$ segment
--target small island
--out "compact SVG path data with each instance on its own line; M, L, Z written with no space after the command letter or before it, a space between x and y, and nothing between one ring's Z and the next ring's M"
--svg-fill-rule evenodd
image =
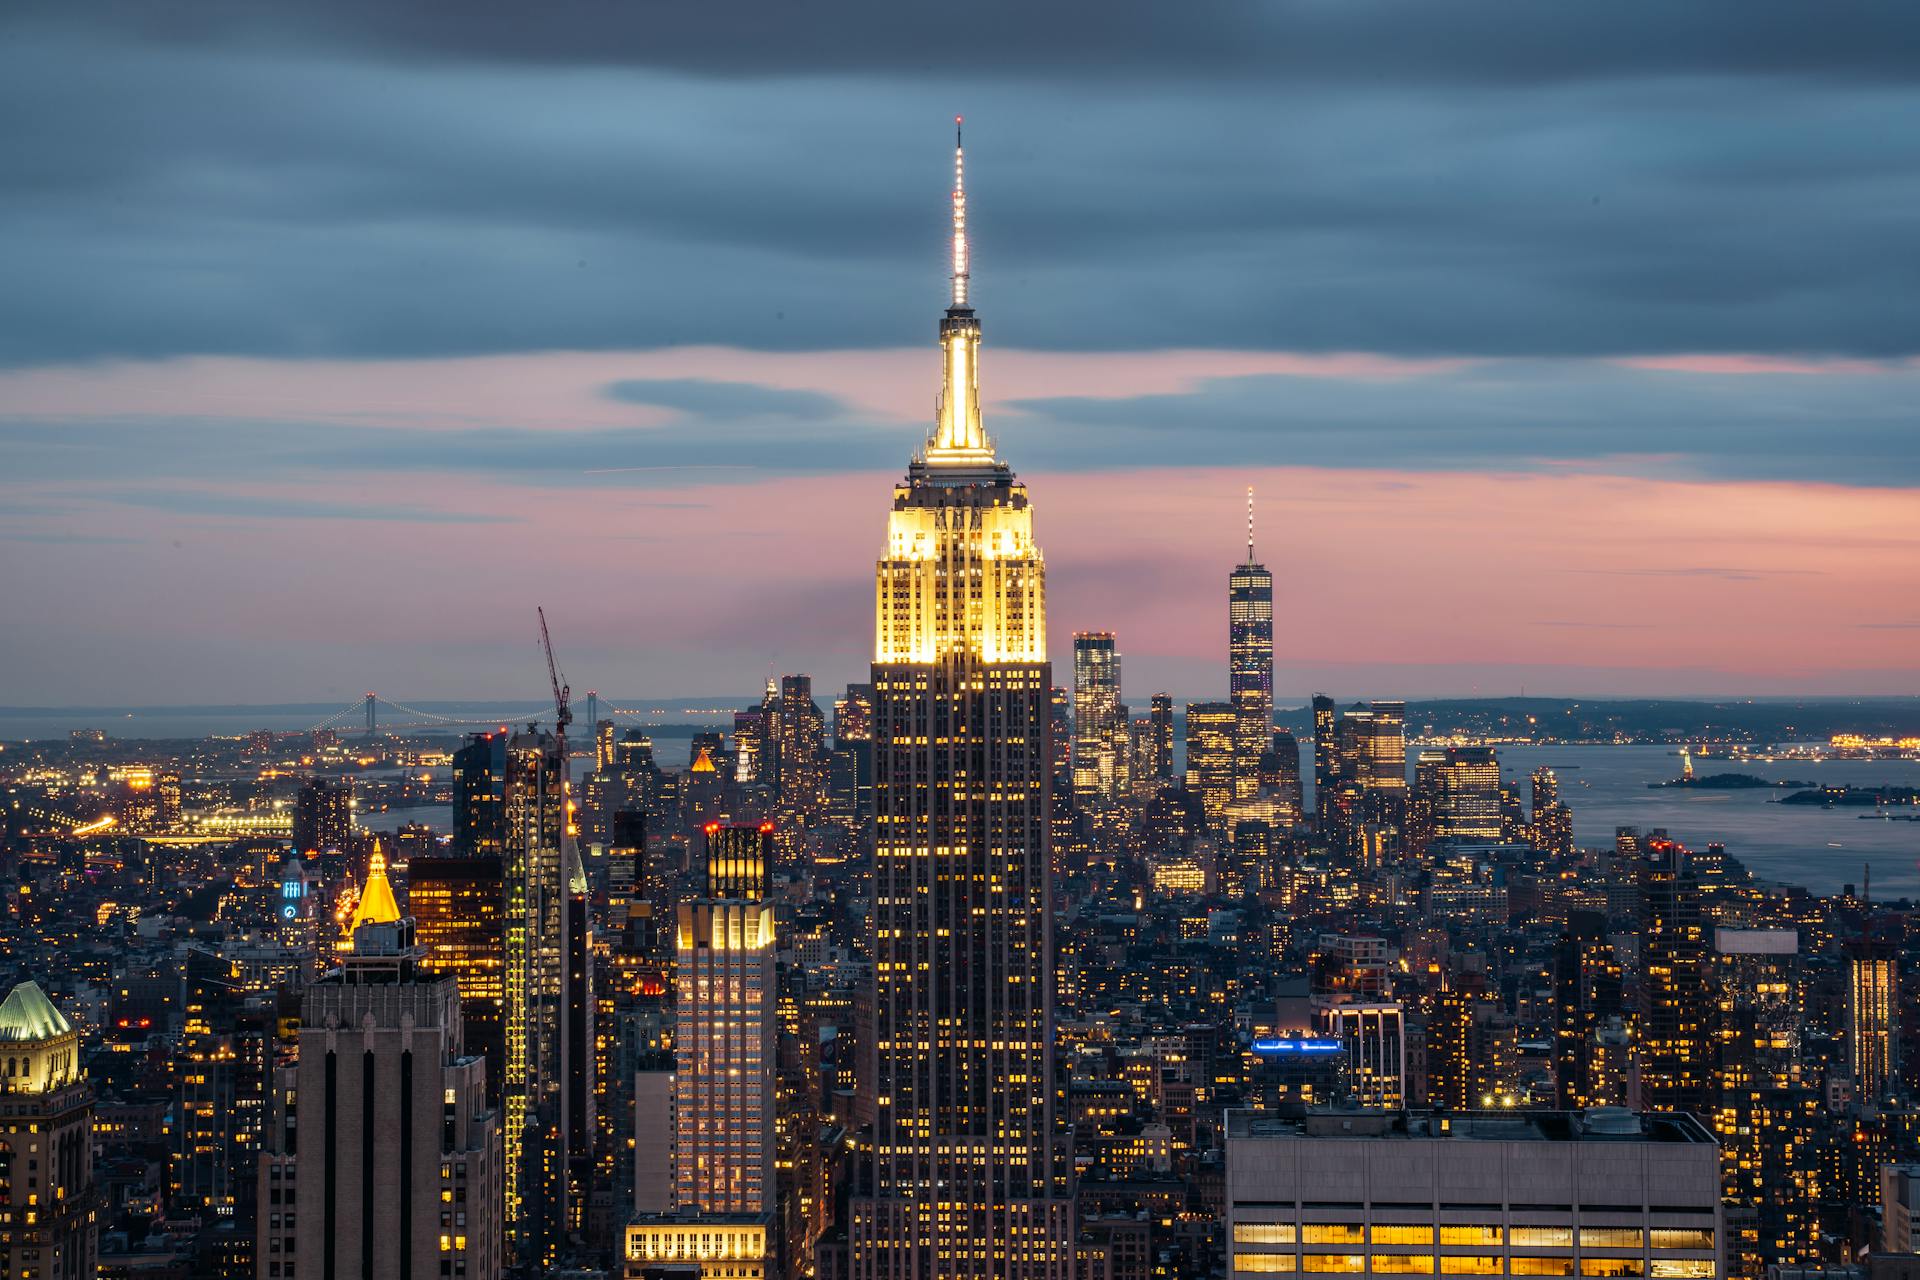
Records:
M1686 788L1713 790L1736 790L1762 788L1778 788L1801 789L1810 787L1814 784L1797 781L1776 781L1741 773L1720 773L1708 775L1685 775L1679 778L1647 784L1649 789Z
M1782 804L1820 805L1826 807L1915 806L1920 804L1920 789L1888 786L1870 787L1845 786L1804 789L1781 799Z

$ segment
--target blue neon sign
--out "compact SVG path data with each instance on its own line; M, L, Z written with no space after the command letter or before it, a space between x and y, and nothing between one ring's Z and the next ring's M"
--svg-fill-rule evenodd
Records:
M1338 1039L1314 1038L1281 1038L1266 1037L1253 1040L1251 1047L1254 1053L1268 1056L1301 1054L1312 1055L1340 1053L1344 1051L1344 1043Z

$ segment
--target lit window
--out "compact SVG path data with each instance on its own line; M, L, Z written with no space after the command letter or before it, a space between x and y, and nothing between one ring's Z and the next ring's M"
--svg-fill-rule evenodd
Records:
M1637 1227L1581 1227L1580 1232L1580 1248L1585 1249L1637 1249L1646 1244L1646 1234Z
M1295 1227L1289 1223L1239 1223L1234 1226L1234 1243L1261 1244L1291 1244L1295 1242Z
M1510 1245L1517 1247L1571 1247L1573 1242L1572 1228L1562 1227L1517 1225L1510 1228Z
M1488 1255L1443 1255L1440 1259L1440 1272L1444 1275L1501 1275L1504 1270L1501 1257ZM1442 1227L1443 1236L1446 1229Z
M1364 1269L1365 1257L1359 1254L1334 1254L1310 1253L1302 1255L1300 1270L1307 1272L1330 1273L1358 1273Z
M1238 1254L1235 1259L1234 1269L1236 1274L1264 1273L1269 1274L1295 1271L1295 1260L1292 1254Z
M1376 1274L1414 1274L1431 1275L1434 1269L1433 1255L1427 1254L1376 1254L1371 1257L1371 1271Z
M1665 1228L1653 1228L1650 1233L1652 1247L1656 1249L1679 1249L1708 1250L1715 1248L1715 1231L1711 1228L1687 1229Z

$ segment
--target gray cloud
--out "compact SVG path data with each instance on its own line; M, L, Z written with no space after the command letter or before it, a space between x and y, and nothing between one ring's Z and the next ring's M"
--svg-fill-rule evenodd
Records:
M1033 6L1013 0L975 0L963 12L878 0L843 0L826 13L767 0L743 0L719 16L706 6L670 3L611 7L593 0L562 0L534 8L508 0L419 0L400 6L373 0L284 0L267 7L241 0L204 0L190 8L157 7L134 0L99 0L79 18L56 0L15 0L16 21L27 25L107 24L150 41L254 47L316 42L370 57L433 65L464 61L666 69L737 79L780 73L834 74L939 70L984 77L1022 73L1091 78L1124 69L1151 82L1223 75L1342 81L1358 75L1443 83L1538 83L1604 75L1686 72L1807 73L1898 78L1907 74L1920 23L1903 5L1862 8L1840 23L1811 18L1804 7L1772 0L1704 0L1682 7L1642 0L1599 7L1514 6L1486 0L1459 0L1446 6L1378 0L1325 4L1304 0L1224 0L1198 7L1169 6L1156 0L1112 0L1093 17L1075 6Z
M1920 458L1913 407L1920 371L1894 368L1880 373L1703 375L1626 368L1594 362L1505 362L1487 363L1437 377L1383 381L1264 376L1212 380L1191 393L1123 399L1064 397L1025 401L1014 407L1032 420L1002 418L999 433L1022 451L1036 449L1041 464L1062 465L1090 448L1115 465L1154 465L1176 455L1182 463L1530 470L1591 463L1618 472L1901 486L1920 484Z
M605 389L607 397L620 402L668 408L695 415L743 418L758 417L796 418L824 420L847 416L850 409L836 397L808 390L766 387L757 384L696 379L635 379L616 382Z
M751 15L682 5L324 4L16 6L0 32L0 113L22 125L0 136L0 267L10 282L0 361L22 363L197 352L360 356L713 343L784 349L912 344L928 337L940 292L946 115L970 114L978 294L993 343L1060 349L1216 346L1492 355L1744 350L1892 355L1920 351L1919 267L1902 210L1920 206L1920 12L1887 6L1833 23L1790 5L1607 6L1124 4L1101 12L986 5L968 19L899 4L819 12L764 2Z
M1007 458L1025 472L1180 466L1392 467L1419 470L1591 470L1704 478L1807 480L1873 487L1920 485L1912 405L1920 401L1920 367L1871 373L1706 375L1644 370L1591 361L1493 361L1442 374L1388 380L1263 376L1212 379L1185 393L1121 398L1059 397L1019 401L989 413L989 427ZM749 483L771 475L898 469L923 438L919 424L876 422L827 395L744 383L643 379L615 384L621 399L674 407L681 416L667 427L434 429L406 426L209 419L42 421L0 419L0 443L16 480L87 491L106 485L116 500L194 503L124 483L326 481L387 474L478 475L503 483L664 490L687 483ZM407 513L348 506L304 512L276 502L211 514L407 518ZM1661 571L1735 578L1769 570L1708 566Z

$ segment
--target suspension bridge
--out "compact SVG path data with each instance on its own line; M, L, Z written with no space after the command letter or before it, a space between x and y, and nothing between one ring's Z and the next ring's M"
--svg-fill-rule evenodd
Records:
M448 715L408 705L369 692L307 728L307 734L328 730L345 731L358 727L369 736L413 730L444 728L475 729L524 721L531 715L545 719L553 717L555 708L535 703L525 703L506 709ZM600 699L596 692L587 691L585 720L596 726L605 717L643 718L664 713L620 707Z

